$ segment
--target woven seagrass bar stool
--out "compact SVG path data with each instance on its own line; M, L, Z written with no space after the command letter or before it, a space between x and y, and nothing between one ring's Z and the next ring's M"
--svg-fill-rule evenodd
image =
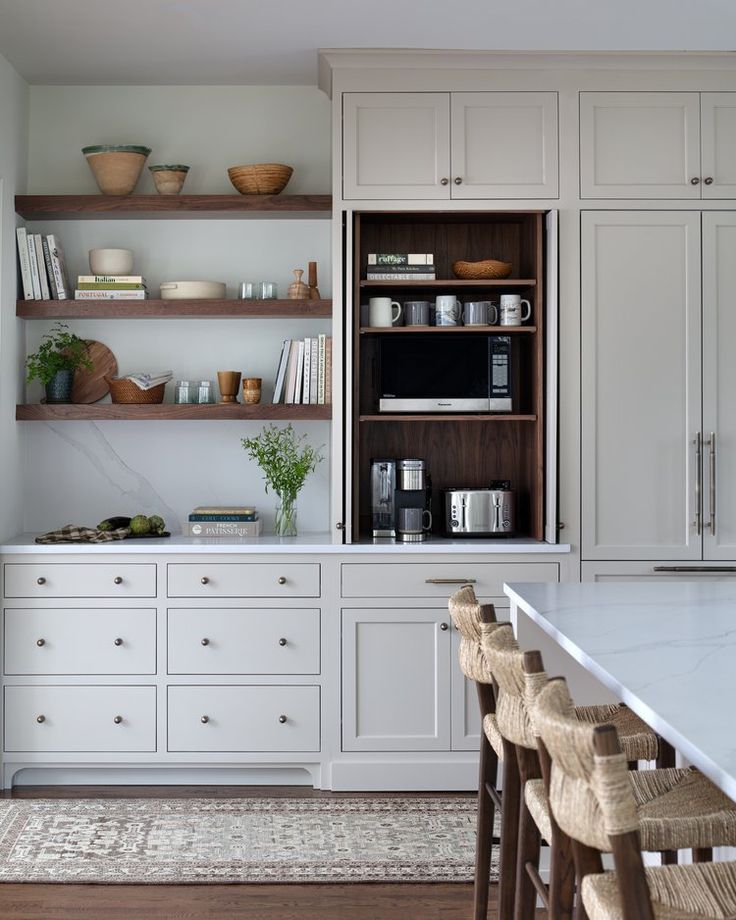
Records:
M537 737L530 713L527 695L527 678L524 667L524 653L516 640L510 623L491 630L481 627L482 646L487 664L498 685L496 717L498 729L505 743L514 748L519 778L516 804L518 817L518 839L513 878L515 890L514 920L530 920L534 917L537 893L549 911L547 915L555 920L572 917L575 875L570 842L550 816L537 747ZM660 753L659 738L647 725L626 707L618 705L577 707L574 715L579 721L594 724L611 721L618 725L629 761L656 760ZM538 871L542 839L551 847L550 886L545 886ZM539 672L543 675L540 653L527 653L536 656ZM509 877L502 864L502 884L506 884ZM505 799L503 808L510 809L511 803Z
M503 761L503 743L497 728L495 714L496 704L494 683L485 661L481 646L481 624L485 623L490 628L497 622L493 604L482 605L478 602L473 588L469 585L461 588L450 597L448 607L454 625L460 634L459 663L463 674L476 685L482 726L480 750L474 891L474 920L486 920L488 906L490 870L496 810L502 813L501 800L498 790L499 761ZM510 916L513 909L513 890L499 904L499 917Z
M595 740L608 737L613 729L579 722L564 678L553 678L540 688L533 705L534 725L542 745L551 758L548 789L551 812L560 828L572 839L578 889L582 894L576 906L576 920L653 920L704 920L711 917L720 920L736 917L736 874L712 864L658 867L645 875L651 888L654 913L646 911L647 903L639 872L639 889L625 892L628 913L623 913L622 901L618 897L618 876L603 875L601 853L614 851L617 868L626 874L638 864L632 858L632 842L646 852L693 848L697 860L705 857L713 846L734 846L736 842L736 805L694 768L629 771L626 764L629 755L616 753L610 763L615 769L601 769L599 750L610 743ZM614 802L627 802L625 810L613 807ZM723 912L723 904L732 906Z

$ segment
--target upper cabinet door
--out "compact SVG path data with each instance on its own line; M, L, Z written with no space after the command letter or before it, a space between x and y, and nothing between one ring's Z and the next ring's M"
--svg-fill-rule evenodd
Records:
M699 468L694 441L701 429L700 214L695 212L611 211L582 213L582 488L583 560L700 560L702 540L696 514L699 508Z
M471 92L451 94L452 117L451 128L452 198L459 199L558 198L558 127L557 94L553 92Z
M640 92L614 92L592 93L582 92L580 96L580 154L582 198L663 198L696 199L701 197L700 139L700 102L698 93Z
M736 92L724 92L722 93L705 93L701 94L702 170L703 176L702 197L707 199L736 198Z
M448 199L450 195L450 166L449 143L450 97L448 93L350 93L343 96L343 138L344 198L349 199Z

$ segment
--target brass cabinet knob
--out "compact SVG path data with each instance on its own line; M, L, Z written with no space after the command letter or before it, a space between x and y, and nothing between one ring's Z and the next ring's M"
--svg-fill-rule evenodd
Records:
M449 180L447 177L443 177L440 181L440 184L444 186L446 186L449 184Z
M209 582L209 578L206 576L202 576L200 580L202 585L207 585Z
M36 639L36 643L38 647L43 647L45 644L45 640L42 638Z
M287 580L286 577L282 576L281 575L278 579L278 583L279 585L283 585L285 584Z
M116 576L114 579L114 584L118 585L122 584L123 580L124 579L120 576Z
M441 622L440 624L440 628L442 631L446 631L450 628L447 622Z
M713 184L713 177L707 177L703 180L705 185L709 185Z
M278 719L279 723L284 724L287 722L287 716L282 714L283 715L280 715Z
M455 177L454 182L457 186L458 185L462 184L462 178L458 176L459 177Z
M282 637L278 640L278 644L283 647L287 645L287 639Z
M203 715L199 718L202 724L207 724L209 721L209 716L207 715Z
M46 582L46 578L42 576L41 576L37 578L37 584L40 585L44 585Z
M38 724L45 722L45 718L46 718L42 713L35 718Z
M121 724L123 721L123 717L119 715L116 715L113 720L115 724Z
M114 641L114 645L120 647L123 643L123 639L119 637L116 637Z
M203 646L207 646L211 643L210 642L209 638L205 637L201 639L201 645Z
M698 185L700 182L700 178L698 177L692 177L690 181L693 186Z

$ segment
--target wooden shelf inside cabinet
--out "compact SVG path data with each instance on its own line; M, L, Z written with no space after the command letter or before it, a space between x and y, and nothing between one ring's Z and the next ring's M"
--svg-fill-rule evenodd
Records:
M331 217L332 199L330 195L247 195L231 194L162 196L155 194L122 196L88 195L17 195L15 199L15 212L27 220L50 219L113 219L158 218L162 219L224 217L266 213L308 217L312 215Z
M421 281L403 280L373 281L367 280L360 280L360 288L452 288L456 289L489 288L527 288L536 286L536 279L494 279L480 280L446 279L442 280Z
M42 404L22 404L16 407L16 420L22 421L127 420L198 420L202 421L217 420L330 420L332 405L316 405L262 404L254 405L232 404L190 405L166 404Z
M536 326L495 326L485 325L449 327L424 326L414 325L415 326L379 327L360 327L359 331L360 335L411 334L448 334L452 335L461 334L520 334L535 334L537 330Z
M330 318L332 313L332 301L324 299L318 300L259 300L251 301L234 299L214 300L82 300L69 300L17 301L16 316L28 319L71 319L92 318L96 319L145 318L179 318L186 317L223 318Z
M455 414L445 413L428 414L395 414L359 415L359 422L483 422L536 422L538 416L531 414Z

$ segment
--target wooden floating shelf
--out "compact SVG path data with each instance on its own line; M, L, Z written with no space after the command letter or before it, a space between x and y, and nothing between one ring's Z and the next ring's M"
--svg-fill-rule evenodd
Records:
M509 288L513 287L522 288L535 287L536 279L494 279L480 280L446 279L442 280L421 281L401 280L375 281L360 280L360 288L394 288L398 287L407 288L457 288L461 289L468 288Z
M16 405L16 421L67 421L80 420L93 421L116 420L198 420L202 421L217 420L278 420L287 421L330 420L332 405L316 405L264 404L250 405L238 404L184 405L166 403L158 404L115 404L109 403L87 404L41 404Z
M522 333L533 334L537 331L536 326L492 326L488 325L482 326L470 326L443 327L431 326L360 327L360 335L411 334L431 334L435 333L444 334L499 334L515 334Z
M528 415L520 414L458 414L446 413L428 414L395 414L359 415L359 422L403 422L410 421L433 422L454 422L458 421L485 422L506 422L510 421L531 422L536 422L537 416L533 414Z
M234 299L212 300L75 300L17 300L16 315L25 319L142 318L172 318L193 317L216 318L330 318L332 313L332 301L328 299L316 300L244 300Z
M147 218L174 219L180 217L242 216L249 213L291 214L297 216L308 216L312 214L331 216L333 198L329 195L246 195L232 194L160 196L160 194L122 196L86 195L16 195L15 200L15 212L27 220L50 219L94 219Z

